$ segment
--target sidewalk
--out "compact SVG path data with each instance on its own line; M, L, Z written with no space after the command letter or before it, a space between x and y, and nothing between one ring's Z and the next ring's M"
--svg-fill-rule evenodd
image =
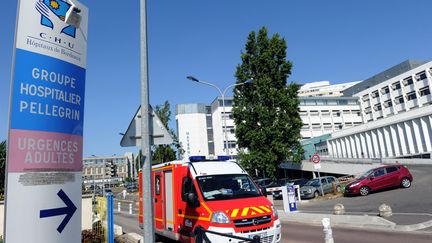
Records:
M421 214L423 215L415 214L396 214L388 218L384 218L372 215L359 215L347 213L343 215L338 215L322 213L310 213L300 212L286 213L282 210L278 210L279 218L282 222L293 222L316 225L322 225L321 220L324 218L329 218L332 226L343 227L362 228L380 230L390 230L407 232L414 231L424 231L432 233L432 215ZM414 224L404 225L397 224L400 222L407 222L407 219Z

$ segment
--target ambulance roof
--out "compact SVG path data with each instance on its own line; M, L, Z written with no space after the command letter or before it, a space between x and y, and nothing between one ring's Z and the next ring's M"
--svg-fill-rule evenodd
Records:
M191 167L193 167L190 172L195 172L196 176L211 175L233 174L247 174L236 162L232 161L205 161L203 162L195 162L191 163Z
M189 166L191 172L193 176L213 175L232 174L247 174L247 172L240 167L235 161L231 160L211 160L197 161L179 160L175 160L177 161L168 162L155 165L152 166L153 169L160 168L170 165L175 164L179 164L185 166Z

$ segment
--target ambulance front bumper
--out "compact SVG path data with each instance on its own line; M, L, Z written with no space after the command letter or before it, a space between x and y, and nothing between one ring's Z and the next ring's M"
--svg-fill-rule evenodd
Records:
M259 235L261 240L259 241L262 243L277 243L281 241L281 224L279 219L275 220L273 226L269 228L261 230L257 230L252 232L240 233L235 233L234 228L219 227L209 226L208 230L221 233L233 235L252 239L255 235ZM209 233L205 233L211 242L222 242L237 243L241 243L245 242L245 241L217 235Z

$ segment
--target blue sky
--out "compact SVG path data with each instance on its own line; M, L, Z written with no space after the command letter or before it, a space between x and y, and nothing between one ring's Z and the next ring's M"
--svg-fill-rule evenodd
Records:
M215 89L186 80L187 74L211 82L223 88L235 82L234 76L236 65L240 63L240 55L249 32L266 26L271 34L278 32L287 42L287 55L294 65L289 80L301 83L323 80L338 83L365 79L407 59L432 60L430 20L432 1L373 0L355 1L292 1L224 0L212 1L186 0L182 1L148 0L148 36L150 97L153 107L168 100L172 107L171 127L175 127L175 103L210 103L217 94ZM83 1L90 10L88 42L84 132L84 156L122 154L126 151L137 151L137 148L122 148L118 145L121 138L119 133L125 131L140 102L139 69L139 1ZM16 1L3 1L0 28L0 140L7 139L10 81L16 9Z

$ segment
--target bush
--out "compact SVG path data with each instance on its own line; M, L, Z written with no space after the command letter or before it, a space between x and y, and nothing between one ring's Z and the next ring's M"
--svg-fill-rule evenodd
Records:
M101 237L99 236L95 230L83 230L82 233L82 243L102 243L103 241ZM2 243L1 241L0 243Z

